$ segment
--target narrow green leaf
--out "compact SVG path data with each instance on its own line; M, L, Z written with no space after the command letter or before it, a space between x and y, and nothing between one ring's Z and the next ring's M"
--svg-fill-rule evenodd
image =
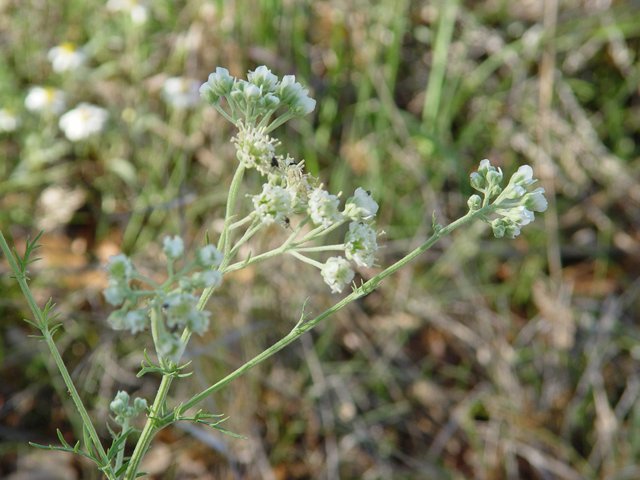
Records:
M123 445L127 438L133 430L133 426L120 435L118 439L113 442L112 446L108 449L107 453L107 457L110 462L115 456L122 445L124 449L124 445Z
M220 432L233 437L236 438L247 439L247 437L237 434L218 426L214 426L212 427L219 431L221 431Z
M106 422L106 426L113 440L115 440L118 438L119 434L120 433L116 433L110 426L108 422ZM111 417L110 417L110 418L114 419Z
M129 462L126 462L115 472L115 476L118 478L125 472L128 466Z
M66 448L71 449L71 448L70 444L67 443L59 429L57 429L57 435L62 445Z
M86 449L88 454L98 463L98 459L95 456L92 439L86 426L86 425L83 424L83 433L85 448Z
M35 327L39 329L40 327L36 322L29 320L25 318L23 318L23 322L24 321Z
M32 442L28 442L30 446L40 449L47 450L53 450L56 448L50 445L48 446L37 444Z

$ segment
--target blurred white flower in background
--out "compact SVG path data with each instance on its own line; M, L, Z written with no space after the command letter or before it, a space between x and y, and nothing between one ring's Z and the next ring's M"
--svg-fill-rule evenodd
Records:
M94 134L100 133L103 129L109 116L108 112L104 109L87 103L81 103L75 109L71 110L60 117L59 125L69 140L74 141L83 140Z
M107 9L114 12L122 12L129 13L134 24L144 24L148 18L148 10L142 3L135 0L109 0L106 5Z
M48 59L51 61L53 70L58 73L73 70L75 70L85 63L87 57L83 51L74 44L69 42L66 42L50 49L48 53Z
M200 103L200 94L199 90L201 85L200 81L183 77L172 77L165 80L162 90L162 97L167 104L176 109L181 109L190 108Z
M35 112L42 112L47 111L60 114L66 109L66 96L64 92L50 87L32 87L25 99L25 105L28 110Z
M72 189L65 187L56 185L52 185L43 190L37 202L37 215L36 224L38 229L46 231L51 231L60 226L68 224L77 210L85 203L86 197L86 191L79 187Z
M15 131L20 124L20 120L18 116L14 112L9 109L5 108L0 108L0 132L10 132Z

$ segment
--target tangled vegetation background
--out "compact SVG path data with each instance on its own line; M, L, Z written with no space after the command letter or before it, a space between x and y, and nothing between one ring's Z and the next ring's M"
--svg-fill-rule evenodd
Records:
M385 267L429 236L433 213L443 225L463 215L471 190L467 179L484 157L510 175L522 164L531 164L548 194L550 208L514 240L493 238L489 226L480 223L456 232L369 295L208 400L205 409L230 415L224 426L249 438L244 441L183 424L162 430L142 466L155 479L631 479L640 477L640 336L638 308L640 256L640 3L614 0L495 0L473 1L365 0L108 1L6 0L0 4L0 228L18 249L43 229L39 261L31 267L32 286L42 306L52 296L65 324L56 341L105 439L109 402L119 389L150 400L158 383L152 376L136 377L148 338L113 332L105 321L110 311L100 292L106 287L107 257L124 251L151 277L160 261L162 236L181 234L192 252L220 230L226 192L235 163L231 126L211 107L189 95L220 65L239 78L264 63L278 75L295 74L318 102L313 115L275 131L287 151L336 192L366 186L380 205L378 224L386 230L377 262ZM0 477L15 480L99 478L74 456L34 450L26 442L57 443L56 428L72 443L82 433L75 418L66 416L68 397L49 357L21 319L30 315L4 258L0 260ZM213 329L190 345L194 375L176 384L170 400L177 402L209 385L290 331L307 296L309 309L319 313L337 300L313 269L287 258L229 275L211 305ZM63 115L84 103L99 117L83 130ZM288 233L276 225L250 247L257 250L276 244ZM249 174L245 193L256 194L262 181Z

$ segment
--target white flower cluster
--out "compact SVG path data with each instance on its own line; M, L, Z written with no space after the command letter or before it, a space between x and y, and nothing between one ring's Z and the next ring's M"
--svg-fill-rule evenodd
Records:
M473 195L469 200L469 207L473 210L477 210L486 204L491 198L496 197L492 204L497 207L494 211L502 216L492 221L486 220L491 224L494 234L498 238L505 237L514 238L521 233L521 228L536 219L533 212L544 212L549 204L544 196L545 191L542 187L528 192L528 187L537 181L533 176L533 169L528 165L521 166L512 176L507 186L502 190L499 184L503 179L502 169L491 166L490 161L486 159L481 161L478 171L471 174L471 186L485 195L484 203L478 195Z
M236 149L236 156L243 166L248 169L255 168L263 175L270 173L273 169L272 162L275 156L275 147L281 143L278 140L267 135L264 127L257 128L250 126L246 126L241 122L238 123L239 130L238 134L231 139Z
M328 193L322 185L316 186L316 179L303 171L302 166L303 162L296 164L289 158L285 159L273 156L268 182L264 184L262 192L252 197L256 215L267 225L277 223L286 227L290 225L291 216L295 214L306 214L314 225L325 230L343 223L350 221L349 230L346 235L344 244L346 260L341 257L331 257L321 270L326 282L334 292L341 292L344 286L352 280L354 273L349 266L349 260L354 261L358 266L370 268L374 263L377 250L376 232L370 224L378 210L378 205L371 197L370 192L360 188L356 190L354 196L348 199L343 211L340 211L340 203L339 196Z
M219 107L220 98L225 97L230 106L232 115L231 120L237 124L242 118L238 116L239 111L244 115L244 124L253 123L260 116L267 118L280 107L284 106L288 107L288 114L292 117L301 117L315 110L316 101L308 96L309 91L297 82L294 75L285 75L281 81L265 66L260 66L254 71L250 71L247 76L247 80L238 80L231 76L227 69L219 67L209 76L208 81L200 87L200 94L209 104Z
M212 244L196 250L195 260L187 265L177 274L173 274L173 263L182 257L184 252L184 243L180 237L165 237L162 248L168 259L169 278L165 284L159 287L137 273L130 259L124 254L112 256L106 268L109 274L109 287L102 292L108 303L121 308L111 313L108 320L115 330L128 330L133 334L144 331L149 324L148 314L154 314L162 320L156 340L156 347L160 355L169 358L180 350L182 346L179 338L173 333L179 328L188 328L195 333L202 334L208 330L210 312L201 311L198 307L198 298L191 291L220 285L223 277L216 268L223 262L223 255ZM137 290L132 287L132 280L149 283L151 290ZM138 300L143 297L147 297L145 308L138 308ZM202 270L188 275L197 266ZM171 289L174 282L178 282L178 289Z
M343 287L352 281L354 274L347 260L353 260L358 266L369 268L373 266L378 248L377 241L377 233L370 224L379 209L378 205L371 197L370 192L358 187L355 192L354 196L348 199L341 215L344 219L351 220L344 244L346 260L339 256L329 258L321 271L325 281L331 288L333 292L342 292Z
M253 202L256 213L264 224L269 225L275 222L281 225L286 226L288 218L292 211L291 204L291 197L288 191L280 186L266 183L263 187L261 194L253 196Z

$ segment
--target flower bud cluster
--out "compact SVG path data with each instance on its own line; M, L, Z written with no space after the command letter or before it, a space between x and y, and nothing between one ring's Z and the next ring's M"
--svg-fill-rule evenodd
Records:
M133 406L129 406L130 396L126 391L119 391L116 395L114 399L110 404L110 409L116 416L114 421L120 425L124 425L128 420L128 419L137 417L139 413L147 408L147 403L145 399L141 398L136 398L134 401Z
M109 274L109 287L103 291L106 301L119 308L109 315L108 320L115 330L127 330L134 334L144 331L153 319L158 322L154 339L158 353L162 356L171 359L170 355L179 351L182 346L177 335L177 330L187 328L196 333L203 334L208 330L210 312L203 311L198 308L198 298L192 291L221 285L222 275L216 268L222 263L224 256L211 244L197 250L194 261L187 264L178 272L174 273L173 264L184 256L184 242L179 236L163 238L163 251L167 257L169 277L163 285L159 286L137 273L130 259L126 255L121 254L111 257L107 267ZM139 283L145 283L151 288L145 289L135 288ZM145 301L145 305L139 308L138 303L142 297Z
M544 194L544 188L538 188L532 191L527 191L528 187L537 181L533 176L533 169L528 165L521 166L512 176L503 191L499 184L503 178L502 171L498 168L492 167L488 159L481 161L478 171L471 174L471 186L484 194L484 201L477 195L472 195L467 203L472 211L478 210L487 204L492 198L497 196L492 203L495 207L494 211L502 216L493 220L485 219L492 227L494 234L497 238L505 237L514 238L521 233L521 228L534 220L534 211L543 212L547 209L548 204Z
M309 91L297 82L294 75L286 75L281 80L265 66L261 66L248 73L247 80L238 80L230 75L228 69L217 67L215 72L209 75L207 82L200 87L200 93L203 99L216 108L220 108L219 104L222 97L226 98L231 110L231 117L227 117L236 124L243 119L238 115L239 111L243 114L244 122L253 124L258 117L266 118L283 106L288 107L288 117L301 117L315 110L316 101L308 96Z

